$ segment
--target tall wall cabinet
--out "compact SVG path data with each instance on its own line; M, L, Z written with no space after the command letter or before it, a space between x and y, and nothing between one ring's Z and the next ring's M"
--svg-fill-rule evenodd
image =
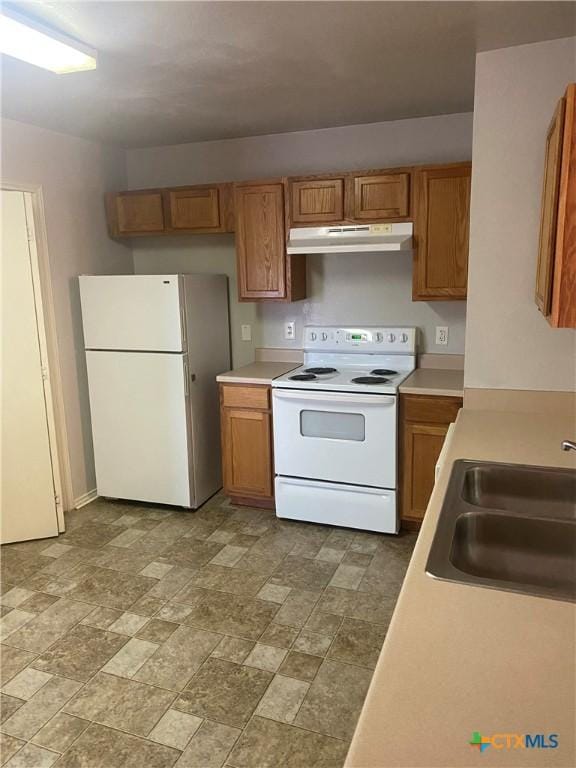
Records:
M249 301L273 299L291 301L299 300L306 296L306 262L304 256L289 256L286 252L287 231L286 227L285 186L282 180L264 183L256 182L235 185L236 243L237 264L240 301Z
M413 279L413 299L422 301L465 299L467 292L471 167L470 163L417 169L414 175L415 201L415 241Z

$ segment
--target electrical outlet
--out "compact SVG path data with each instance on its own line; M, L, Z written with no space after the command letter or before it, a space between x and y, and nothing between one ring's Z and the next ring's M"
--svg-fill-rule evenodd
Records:
M449 328L446 326L436 326L436 334L435 341L436 345L448 345Z
M241 335L242 341L251 341L252 337L251 330L251 325L249 324L243 324L241 327Z
M295 340L295 321L289 321L284 323L284 336L285 340Z

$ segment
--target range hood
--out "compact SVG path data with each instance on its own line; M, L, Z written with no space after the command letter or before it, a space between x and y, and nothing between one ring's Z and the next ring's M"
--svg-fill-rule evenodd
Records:
M294 228L290 229L287 251L288 254L315 254L375 252L391 252L412 251L412 245L413 223L406 223L376 224Z

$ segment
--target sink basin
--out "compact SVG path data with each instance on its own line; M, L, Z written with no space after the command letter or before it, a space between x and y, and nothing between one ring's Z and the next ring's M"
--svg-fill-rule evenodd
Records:
M576 475L570 471L556 471L546 468L509 465L476 465L465 470L462 497L464 501L478 507L504 510L524 515L569 516L573 515L576 500Z
M458 461L453 467L426 568L427 574L450 581L576 602L576 470Z

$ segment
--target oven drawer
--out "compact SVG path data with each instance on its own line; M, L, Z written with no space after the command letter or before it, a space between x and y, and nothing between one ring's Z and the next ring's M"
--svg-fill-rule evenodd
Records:
M288 478L277 476L275 480L276 512L278 517L394 534L398 532L398 520L396 506L396 493L392 490L365 488L349 485Z
M395 395L363 394L278 389L273 389L275 472L280 475L392 489L396 487L397 406Z

